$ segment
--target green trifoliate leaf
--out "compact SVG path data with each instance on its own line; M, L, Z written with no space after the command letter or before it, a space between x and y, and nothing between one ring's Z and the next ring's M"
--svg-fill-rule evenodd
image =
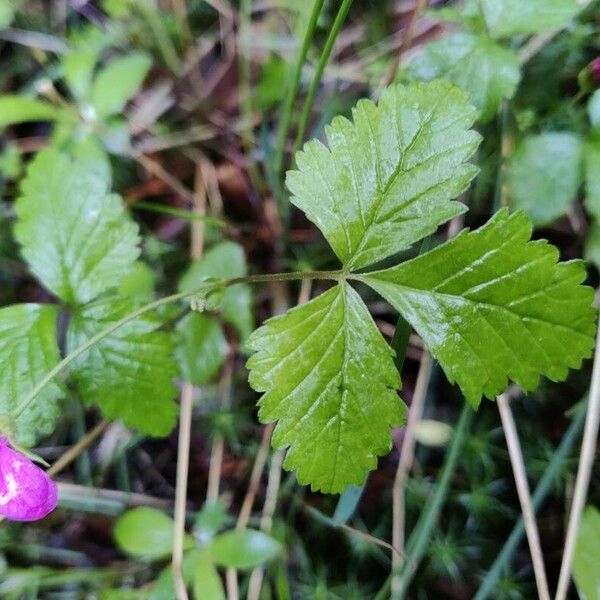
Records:
M30 166L15 207L19 219L15 227L15 235L22 247L22 253L31 270L47 288L67 303L86 303L105 291L116 286L138 256L138 228L125 213L120 196L109 194L106 181L88 161L74 162L61 152L46 150L39 153Z
M600 572L598 568L600 561L600 513L594 506L587 506L584 512L578 533L575 552L573 560L573 575L579 596L583 600L595 600L600 597Z
M476 172L476 167L465 162L477 147L479 135L469 129L475 118L474 109L467 104L465 93L445 82L393 86L384 91L378 105L362 99L353 110L353 122L339 116L325 129L329 148L315 140L308 142L296 156L297 169L287 173L287 185L293 195L291 199L320 229L342 263L350 269L358 269L379 261L406 248L423 237L435 231L438 226L466 210L462 204L452 201L466 188Z
M0 127L31 121L46 121L58 119L61 113L57 107L45 101L18 95L5 94L7 95L0 95Z
M240 245L230 241L225 241L217 244L208 250L203 257L192 264L183 276L179 284L179 291L191 292L201 288L209 278L231 279L245 276L247 272L246 260L243 249ZM252 294L249 286L239 284L225 289L215 308L219 310L223 319L235 328L243 341L254 328L254 322L252 306Z
M581 3L576 0L478 0L479 4L488 28L492 36L497 38L508 37L519 34L528 34L548 32L565 27L577 14L581 9Z
M57 307L50 305L28 304L21 304L0 309L0 362L2 366L2 372L0 376L0 416L7 417L17 408L24 397L60 360L56 334ZM58 401L62 394L61 388L54 381L44 388L16 421L14 434L16 441L28 447L33 446L39 436L51 433L61 413Z
M176 330L176 355L185 379L195 385L202 385L210 381L217 373L228 353L228 344L218 321L210 315L193 312L184 317L178 324Z
M600 222L600 136L594 135L589 138L585 143L584 148L584 166L585 188L585 205L587 210L596 220Z
M445 371L450 381L458 383L468 401L475 407L483 395L491 399L505 390L510 379L526 390L536 389L540 374L559 382L566 378L569 368L577 368L591 353L594 344L595 314L592 289L581 285L586 275L581 261L558 263L558 250L544 241L530 241L532 225L523 213L510 214L502 209L484 227L472 232L464 231L455 238L424 255L393 268L364 276L363 280L386 298L411 323Z
M142 84L151 66L151 59L146 53L137 52L115 59L111 62L98 73L93 83L91 91L91 101L94 107L97 119L102 120L109 116L120 113L130 99Z
M403 423L405 408L396 391L401 382L393 361L393 352L380 334L360 297L347 283L343 282L313 300L268 321L250 336L247 346L258 352L249 359L250 383L255 390L265 393L260 400L259 418L266 423L278 420L273 436L273 445L277 448L289 446L284 467L297 470L298 481L328 493L342 492L348 485L362 483L368 470L375 468L378 456L388 452L391 446L390 426Z
M520 70L518 58L515 53L497 44L486 36L467 33L456 33L426 45L422 53L413 60L407 70L409 77L428 81L439 77L452 82L468 92L471 101L480 111L480 119L485 122L491 119L497 112L502 101L513 96L520 79Z
M121 419L128 426L150 435L159 436L168 435L174 427L177 414L177 407L173 400L177 393L172 381L177 375L178 370L172 354L173 350L170 334L157 330L161 323L151 314L144 315L120 327L95 345L74 364L72 374L84 403L98 405L108 419ZM68 350L72 351L101 331L133 311L137 306L130 300L112 298L83 308L73 316L68 332Z
M536 225L548 224L567 213L571 202L575 200L581 182L582 160L582 141L576 134L565 132L547 132L542 134L525 138L518 146L510 161L507 180L510 206L524 210Z

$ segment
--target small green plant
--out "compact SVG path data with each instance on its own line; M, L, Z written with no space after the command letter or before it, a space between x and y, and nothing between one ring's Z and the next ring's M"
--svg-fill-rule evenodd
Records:
M183 574L185 584L193 590L193 597L197 600L224 600L226 596L216 567L250 570L280 555L281 545L274 538L262 532L250 529L232 529L221 531L228 522L227 512L219 502L206 505L197 515L191 535L186 535ZM126 554L138 560L147 561L160 561L169 558L172 552L174 524L171 518L157 509L143 507L127 511L115 524L114 535L118 546ZM172 567L166 567L153 585L149 597L156 600L174 598Z
M64 396L61 383L55 380L30 403L19 404L33 387L60 359L56 333L57 321L61 308L71 316L67 336L67 352L72 351L139 306L139 299L124 297L118 293L118 286L134 265L140 251L138 227L125 211L121 198L109 193L109 181L84 162L78 162L54 150L46 150L39 153L31 164L15 206L18 217L14 232L31 271L61 304L30 304L14 305L0 310L2 329L0 351L9 370L2 379L0 390L4 415L14 419L13 437L22 444L32 446L40 435L51 433L61 413L60 399ZM155 316L147 315L107 335L80 360L74 362L70 374L84 403L99 405L108 418L120 418L133 427L152 435L166 435L174 428L177 411L173 401L176 391L172 382L177 372L170 335L158 330L162 322Z
M127 122L122 115L125 106L139 89L151 67L151 57L145 53L137 51L111 57L107 64L97 67L103 54L115 37L107 35L96 27L90 26L75 32L69 40L67 50L62 56L58 71L69 93L68 101L61 97L51 79L41 78L34 87L38 97L30 97L20 94L0 94L0 127L33 121L49 121L55 123L50 143L55 147L71 153L82 161L88 161L105 174L111 174L106 153L127 154L130 149L130 133Z
M541 374L559 382L591 352L594 342L593 291L581 285L586 273L580 261L558 263L558 251L544 241L530 241L531 226L525 215L501 210L484 227L460 236L414 259L382 270L364 270L400 253L467 209L454 200L467 186L477 171L468 161L480 139L470 128L477 114L464 93L446 82L431 82L389 87L378 103L359 101L351 121L337 117L327 130L329 148L317 141L309 142L296 158L298 168L286 176L293 201L321 230L342 264L340 271L246 276L244 261L232 245L219 245L183 278L179 294L142 306L113 292L139 254L137 229L127 216L118 197L107 193L107 182L95 172L51 149L40 153L30 167L17 204L16 236L33 274L73 312L67 336L68 354L58 368L71 363L71 377L84 401L100 406L105 415L152 435L167 435L177 418L172 381L177 372L171 335L159 329L161 321L152 311L159 306L200 294L200 305L215 308L245 337L251 328L247 288L231 296L230 286L265 280L314 278L334 281L334 286L313 300L267 322L248 338L250 385L262 393L259 416L263 422L278 421L273 437L274 447L288 447L285 467L296 470L300 482L329 493L342 492L349 484L360 484L391 444L390 427L404 422L404 406L397 394L401 381L389 348L352 283L366 284L392 304L420 335L451 381L458 384L472 407L504 391L510 379L528 391L536 388ZM60 384L47 375L43 389L34 386L60 360L54 332L58 309L51 305L19 305L0 310L6 325L2 339L12 376L3 378L3 415L14 421L14 435L21 443L32 444L37 434L50 432L59 415ZM224 357L226 345L219 326L212 318L193 313L177 325L182 369L195 382L212 377ZM192 361L186 348L197 344L208 349ZM34 371L26 358L38 354Z
M62 383L54 380L28 400L24 398L61 359L57 339L57 320L61 311L70 317L66 338L67 354L91 342L89 350L71 364L70 375L82 402L99 406L107 418L122 419L127 425L147 434L160 436L169 434L175 425L177 415L175 378L180 371L197 385L210 381L226 356L228 346L220 322L232 323L243 340L252 328L251 298L248 286L227 289L219 300L219 312L192 313L179 321L175 332L159 330L163 322L156 313L147 312L121 326L120 321L144 305L148 293L137 294L136 275L145 264L139 261L139 229L126 212L120 197L109 193L109 180L84 161L77 161L56 150L49 149L39 153L31 164L15 206L18 218L14 233L32 273L58 300L58 304L21 304L0 309L0 353L8 368L0 384L2 415L12 421L8 432L15 441L26 446L33 446L39 437L51 433L61 415L65 391ZM230 241L215 246L183 276L180 287L184 298L191 286L195 292L212 276L242 277L246 271L245 259L239 246ZM108 335L102 334L108 328L114 330ZM178 343L174 357L174 337Z

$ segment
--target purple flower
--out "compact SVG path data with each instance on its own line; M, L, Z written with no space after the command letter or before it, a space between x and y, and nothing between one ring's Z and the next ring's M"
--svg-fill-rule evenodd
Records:
M58 493L56 484L45 472L24 455L11 448L7 437L0 437L0 514L10 520L19 521L35 521L43 518L51 512L56 507L58 500Z
M591 62L590 67L592 77L595 84L598 85L600 84L600 58L597 58Z

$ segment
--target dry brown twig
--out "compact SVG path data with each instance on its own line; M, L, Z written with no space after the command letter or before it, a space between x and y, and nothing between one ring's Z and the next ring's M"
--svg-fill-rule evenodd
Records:
M550 600L549 588L544 563L539 534L536 522L532 499L527 479L526 471L521 448L515 423L510 406L510 393L505 393L497 397L497 403L507 444L524 522L532 560L538 593L540 600Z
M398 51L395 55L384 79L384 86L386 86L393 82L395 78L403 58L407 50L409 49L412 42L416 23L426 8L428 0L416 0L415 6L411 15L403 36L401 45Z
M193 398L194 389L192 384L187 381L183 383L181 395L181 407L178 443L178 451L175 504L174 533L172 561L173 577L177 600L188 600L188 595L182 572L183 562L187 489L192 418ZM204 241L204 225L202 221L196 220L191 222L191 232L190 257L192 261L198 260L202 256ZM206 214L206 189L200 165L197 165L195 179L194 212L202 217Z
M428 386L431 375L433 362L430 354L424 349L421 359L412 401L408 415L408 419L400 452L400 457L393 487L393 526L391 547L398 550L392 553L392 598L397 593L399 584L399 573L404 554L405 520L405 490L409 472L414 459L414 454L416 443L415 433L416 425L422 416Z

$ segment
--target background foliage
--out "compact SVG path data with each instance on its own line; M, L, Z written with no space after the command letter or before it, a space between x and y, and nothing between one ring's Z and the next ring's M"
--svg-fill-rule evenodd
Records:
M363 280L399 309L398 286L416 289L403 313L436 355L424 405L435 434L419 433L413 472L407 483L407 536L415 542L418 518L437 487L451 440L461 431L463 397L456 381L473 404L503 390L507 375L532 392L513 403L531 484L546 487L538 519L552 587L560 561L590 363L558 385L536 375L560 379L591 349L587 291L563 306L560 297L581 280L596 288L600 263L600 96L597 70L599 5L594 1L582 12L576 0L475 0L428 4L437 11L416 15L408 2L355 0L337 32L338 2L327 2L314 25L289 138L293 142L297 117L332 30L338 33L318 84L305 138L314 138L291 164L286 151L288 196L277 169L277 133L300 46L310 25L312 2L125 2L108 0L75 8L58 2L0 1L0 124L2 128L0 230L0 406L11 411L61 356L152 299L246 273L337 269L340 261L356 270L392 256L408 262ZM272 330L282 346L294 342L285 331L298 320L318 324L325 306L337 318L324 323L307 359L316 363L342 328L381 376L383 391L347 366L359 400L374 395L391 409L376 406L362 435L347 438L369 443L352 451L360 464L342 464L340 480L324 481L309 472L315 429L324 430L324 464L336 460L319 414L285 459L298 468L298 479L339 493L389 448L388 425L402 422L402 406L391 402L397 379L387 344L393 339L398 317L367 285L357 285L362 299L344 283L334 288L319 281L231 287L222 294L192 300L205 304L205 312L189 311L189 301L163 306L117 330L72 364L67 378L57 378L15 421L16 437L51 463L104 419L115 419L60 477L60 509L43 523L1 525L1 598L172 598L171 549L179 386L184 379L195 385L184 578L197 598L223 598L222 575L228 567L238 568L242 596L247 592L255 566L266 567L262 598L377 598L390 570L390 552L352 529L385 540L391 539L391 490L404 430L394 429L392 451L381 459L363 489L351 487L338 498L300 486L295 473L283 472L271 534L260 533L263 505L269 498L268 474L282 457L274 451L259 482L249 528L235 529L264 433L256 418L256 395L248 385L247 356L253 388L264 391L260 417L281 418L280 390L295 384L303 366L293 359L278 378L267 382L264 348L273 353ZM526 543L521 538L507 562L491 570L520 513L496 406L483 402L471 421L464 421L464 442L448 484L449 493L408 592L414 598L484 598L531 598L536 594ZM551 313L557 321L581 312L581 331L547 332L543 352L533 352L530 332L509 328L505 337L520 359L480 343L476 368L452 362L465 348L437 347L426 331L432 322L421 297L441 282L418 279L439 255L448 270L471 255L490 229L518 241L505 258L512 291L525 296L551 280L553 293L526 303L528 314ZM596 587L598 477L594 477L573 571L581 595ZM588 267L556 265L557 254L546 244L527 241L531 232L524 218L500 213L485 227L441 246L449 232L439 225L454 217L476 230L504 205L522 209L536 225L531 235L553 242L564 260L585 257ZM410 405L424 346L413 334L402 367L402 396ZM335 198L314 172L339 173L351 163L360 177L353 183L342 177L332 183L345 194ZM220 502L206 501L215 450L221 447ZM412 166L411 188L385 171L401 152ZM413 145L416 101L431 101L433 116ZM364 148L371 126L386 143L375 150L381 166L371 173ZM273 443L282 446L299 420L288 406ZM446 291L461 299L488 267L483 262L469 279ZM401 212L385 204L390 184L407 192ZM336 220L337 200L358 197L355 213ZM312 297L308 302L250 336L256 324ZM507 320L492 311L484 318L503 332ZM389 114L401 110L401 131L389 131ZM436 78L434 94L422 100L422 82ZM527 44L555 30L533 54ZM461 333L481 343L480 325ZM342 299L356 308L348 318L340 308ZM409 86L383 90L390 78ZM397 74L390 70L400 50L403 58ZM423 166L418 159L430 150L437 154ZM407 228L402 218L420 216ZM198 243L205 251L190 260Z

